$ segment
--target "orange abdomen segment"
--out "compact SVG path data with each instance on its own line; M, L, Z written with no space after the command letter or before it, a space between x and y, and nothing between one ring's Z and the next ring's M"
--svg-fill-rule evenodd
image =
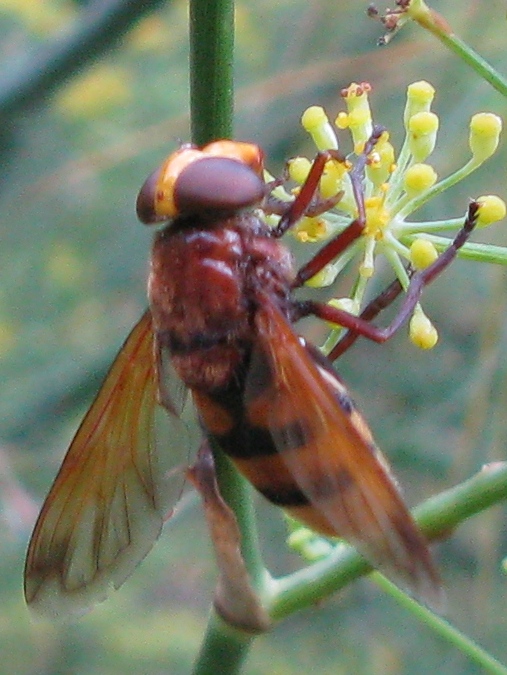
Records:
M300 488L286 462L275 445L272 432L266 425L257 424L253 425L245 418L245 412L238 402L242 397L225 394L212 396L193 391L193 397L208 436L230 457L238 470L259 492L273 504L282 508L295 518L314 530L326 536L339 536L345 533L338 533L321 511L311 503L307 496ZM289 452L297 457L291 459L298 463L302 470L307 472L313 483L322 485L322 492L334 491L339 484L346 490L347 476L334 477L330 482L326 474L322 474L321 467L315 463L314 449L309 437L309 429L304 430L304 425L296 420L292 421L278 431L287 440L284 455ZM231 399L237 403L231 409Z

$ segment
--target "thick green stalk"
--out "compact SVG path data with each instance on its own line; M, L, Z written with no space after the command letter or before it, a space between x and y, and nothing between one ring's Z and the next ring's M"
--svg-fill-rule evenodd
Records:
M191 108L192 140L199 145L204 144L218 138L231 137L233 122L233 61L234 39L234 0L192 0L190 4ZM221 494L235 513L242 535L242 552L254 586L257 590L261 589L265 575L260 553L250 487L219 449L214 448L217 473Z
M233 60L234 38L234 0L190 0L190 75L191 131L192 141L200 146L216 139L231 137L233 124ZM214 448L216 471L221 494L235 514L241 533L241 544L242 554L254 588L262 596L266 575L260 552L250 487L219 449ZM233 675L239 672L254 637L229 625L212 609L205 637L193 671L194 675Z
M231 137L233 124L233 65L234 43L234 0L191 0L190 5L190 94L191 116L191 135L194 143L201 145L217 139Z
M262 595L266 581L266 571L261 554L256 523L255 510L252 498L252 489L249 483L239 474L230 461L219 448L214 448L215 466L221 495L234 512L241 534L241 549L243 558L251 579L252 584L255 590Z
M236 675L240 670L241 666L245 659L254 636L235 629L223 621L213 608L212 610L205 637L192 675Z

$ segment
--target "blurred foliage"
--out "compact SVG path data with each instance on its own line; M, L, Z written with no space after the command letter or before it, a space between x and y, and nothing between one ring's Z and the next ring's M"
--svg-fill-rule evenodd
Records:
M22 559L35 515L76 426L125 335L145 307L145 276L151 235L136 222L133 205L139 184L166 154L188 135L188 60L187 7L181 0L145 17L110 51L60 88L55 95L2 127L0 342L0 531L1 571L0 650L4 672L17 674L88 675L188 673L205 625L215 572L197 500L181 513L137 573L115 597L76 624L32 624L21 596ZM349 0L290 0L242 2L237 5L237 137L253 140L265 149L274 173L286 157L309 148L298 119L307 104L323 104L333 116L341 106L339 90L353 81L371 81L376 121L400 130L406 85L425 78L438 89L434 110L441 116L441 141L434 161L441 176L464 162L468 120L475 111L503 112L506 103L430 37L411 25L387 49L374 46L381 27L365 17L366 5ZM418 353L402 335L383 347L361 343L341 362L341 372L356 393L380 443L394 463L411 504L471 474L484 462L505 457L505 309L505 271L458 262L426 295L425 307L438 327L442 339L434 353ZM434 636L365 580L316 610L296 616L256 642L244 673L286 675L300 672L409 675L436 671L446 675L477 673L464 657ZM496 508L462 527L438 549L449 597L449 618L506 662L505 580L499 567L507 545L503 509ZM42 47L61 38L88 4L67 0L0 0L0 55L5 67L34 60ZM440 1L434 3L459 33L502 71L507 72L503 3ZM468 196L506 192L505 148L483 169L432 207L431 217L464 214ZM267 561L278 574L294 568L299 562L283 548L284 524L262 503L263 538ZM506 237L500 227L484 233L492 242L503 243Z

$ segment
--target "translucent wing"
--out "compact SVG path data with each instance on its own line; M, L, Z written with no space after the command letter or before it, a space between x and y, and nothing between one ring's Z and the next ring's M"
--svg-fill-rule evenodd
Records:
M342 537L354 544L370 563L405 588L435 607L443 601L439 578L426 543L402 499L384 458L376 447L366 424L327 361L309 351L294 333L289 324L271 301L262 302L257 313L258 351L252 362L252 376L257 380L253 388L247 381L246 406L259 422L263 418L281 458L289 470L287 475L294 483L276 486L275 498L295 516L318 531ZM261 377L255 369L265 371Z
M128 337L112 366L97 396L75 436L38 518L29 547L25 570L25 595L27 602L37 613L54 616L83 612L106 597L110 588L118 588L147 554L157 538L174 499L181 491L181 482L171 490L168 471L163 461L171 454L166 446L158 452L155 433L157 409L164 414L157 405L157 384L153 351L153 335L150 313L146 312ZM173 446L182 438L179 434L173 433ZM176 417L170 416L173 424L180 422Z

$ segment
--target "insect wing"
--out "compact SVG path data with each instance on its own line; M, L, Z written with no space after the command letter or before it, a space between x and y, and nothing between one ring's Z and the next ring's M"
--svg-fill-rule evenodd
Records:
M173 366L168 350L161 345L155 333L154 338L155 370L158 389L158 401L168 412L175 416L179 417L182 413L188 398L188 389L178 376Z
M128 337L112 366L97 396L75 436L38 518L29 547L25 570L25 595L27 602L36 613L53 617L73 613L82 613L96 603L106 598L111 588L118 588L147 554L158 537L175 495L181 494L182 478L177 487L169 485L168 472L162 461L169 451L167 447L159 454L156 440L157 390L153 352L153 333L150 313L146 312ZM172 438L182 438L173 432ZM174 425L180 421L172 418Z
M252 368L264 369L264 375L255 374L257 384L252 388L247 381L246 405L259 425L264 418L275 445L295 484L286 488L279 486L280 500L292 515L319 531L342 537L354 544L370 563L403 587L432 606L441 606L442 595L438 573L435 569L425 540L411 516L401 497L384 458L376 447L366 424L327 361L322 358L322 366L303 344L275 305L266 298L257 311L258 353L253 357Z

